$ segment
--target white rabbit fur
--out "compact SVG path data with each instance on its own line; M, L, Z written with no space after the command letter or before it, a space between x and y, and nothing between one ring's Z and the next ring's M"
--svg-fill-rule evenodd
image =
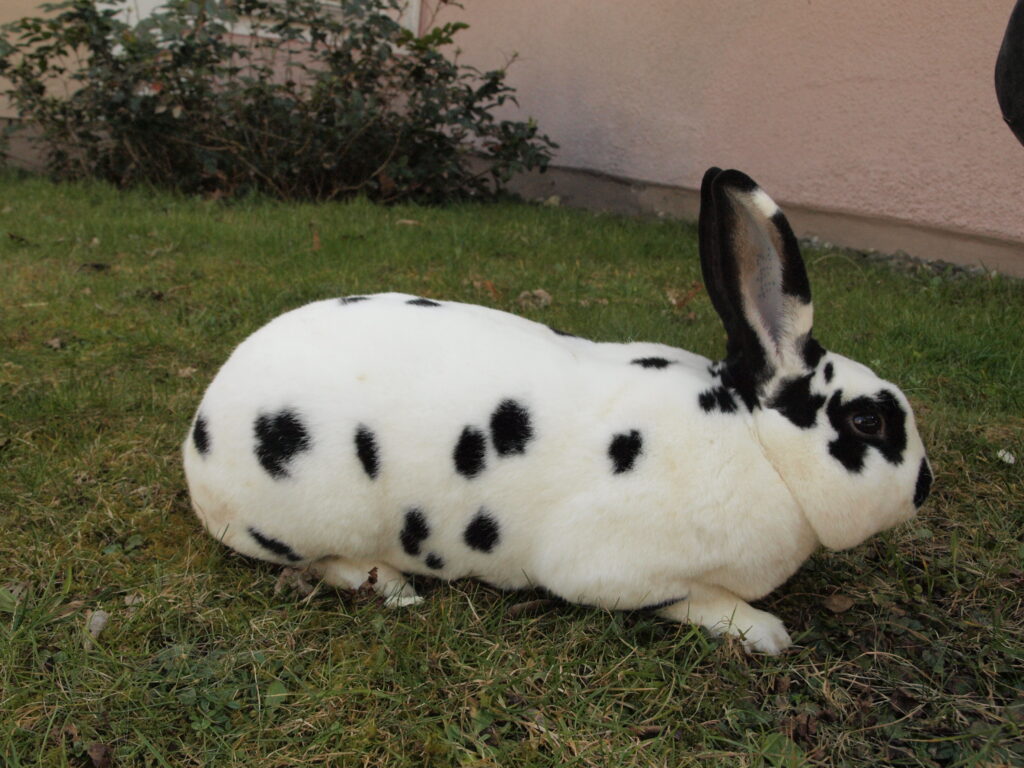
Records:
M909 404L899 390L864 367L811 342L809 289L792 233L775 204L742 173L710 169L702 187L701 254L706 284L729 334L729 357L719 365L685 350L652 343L593 343L504 312L453 302L433 302L397 293L311 303L273 320L239 345L208 388L184 446L184 465L195 510L211 534L243 554L285 564L311 566L333 585L354 588L368 581L395 606L419 602L403 572L453 578L472 576L507 589L539 585L570 601L622 609L656 606L663 616L740 636L748 649L777 653L791 643L780 620L747 604L785 581L820 544L843 549L912 515L927 493L931 477ZM903 420L904 445L886 445L892 433L858 444L845 409L853 401L889 422Z

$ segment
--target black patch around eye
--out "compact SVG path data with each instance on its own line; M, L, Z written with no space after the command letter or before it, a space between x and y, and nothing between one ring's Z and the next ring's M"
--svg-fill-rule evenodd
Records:
M340 297L338 300L341 305L346 305L360 302L368 300L369 297L357 295L357 296Z
M620 474L632 470L637 457L642 453L643 442L641 434L638 430L632 430L628 433L621 433L614 436L608 448L608 454L613 463L613 474Z
M631 360L631 364L638 365L645 368L663 369L670 365L672 361L659 357L649 357Z
M810 384L813 374L804 376L790 379L782 384L778 393L769 404L769 407L776 409L795 425L803 429L811 428L816 424L818 412L827 400L824 395L810 394Z
M289 475L286 465L298 453L309 449L311 444L308 433L295 411L288 409L284 409L275 415L259 415L254 424L256 440L255 453L261 465L275 479L285 478Z
M806 366L811 369L816 368L821 359L824 355L826 350L812 337L808 334L803 346L802 355Z
M411 556L416 556L420 554L421 544L430 534L430 530L422 511L416 507L406 511L404 519L404 525L400 535L400 540L404 551Z
M525 453L525 446L533 436L533 429L528 411L519 403L510 399L501 402L491 416L490 422L492 441L499 456L505 456Z
M206 419L202 414L199 414L196 419L192 435L194 444L198 452L202 455L208 454L210 447L210 439L208 431Z
M356 453L367 475L373 480L377 477L379 470L379 461L378 450L374 434L365 426L359 425L355 434Z
M737 409L737 403L728 390L723 386L718 386L704 391L699 394L698 401L700 406L706 413L710 413L716 410L726 413L734 413Z
M444 560L439 556L434 553L429 553L425 559L425 563L430 569L437 570L443 569L444 565Z
M269 552L277 556L282 557L291 562L297 562L303 559L297 554L286 544L278 540L265 536L253 527L248 527L248 532L258 544Z
M850 471L856 473L863 469L865 456L869 447L877 449L886 460L898 466L903 460L903 453L906 447L905 413L897 400L890 392L883 390L873 397L858 397L842 403L842 390L837 390L828 401L826 412L831 423L838 435L829 445L829 452ZM847 419L853 414L864 411L875 411L881 415L884 425L880 434L872 436L861 435L854 432Z
M465 529L463 537L465 542L470 548L487 553L491 552L499 538L499 527L497 522L486 509L481 508Z
M468 426L463 430L454 450L453 456L456 472L468 478L476 477L485 467L486 459L486 438L482 432L472 427Z
M563 337L576 338L581 338L575 334L569 333L550 326L548 326L551 331L558 335Z
M913 501L915 508L918 509L922 506L929 495L933 480L932 474L926 459L922 458L915 486Z
M407 301L406 303L410 305L425 307L440 307L441 304L432 300L424 298L415 298Z
M831 383L834 376L834 368L832 363L828 363L824 368L823 372L824 378L826 383Z

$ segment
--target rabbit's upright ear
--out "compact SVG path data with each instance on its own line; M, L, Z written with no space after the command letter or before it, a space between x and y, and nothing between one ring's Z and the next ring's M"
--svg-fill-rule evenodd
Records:
M706 288L728 336L726 361L734 384L749 404L758 400L766 383L780 376L800 375L816 364L822 350L811 337L813 318L810 287L795 235L780 208L752 179L739 171L711 168L702 181L699 228L701 264Z

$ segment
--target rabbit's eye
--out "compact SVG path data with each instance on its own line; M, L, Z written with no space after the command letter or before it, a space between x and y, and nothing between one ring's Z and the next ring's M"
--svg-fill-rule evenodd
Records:
M877 435L881 432L883 425L882 417L876 413L862 413L855 414L851 417L850 422L854 430L866 436L873 436Z

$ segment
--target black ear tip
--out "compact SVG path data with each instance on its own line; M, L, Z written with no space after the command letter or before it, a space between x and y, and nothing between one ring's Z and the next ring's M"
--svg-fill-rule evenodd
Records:
M701 190L703 191L709 188L716 178L723 171L716 166L712 166L704 173L701 184Z
M714 181L717 188L724 189L728 188L745 193L751 192L759 188L759 185L750 177L739 170L731 169L723 171L716 175Z

